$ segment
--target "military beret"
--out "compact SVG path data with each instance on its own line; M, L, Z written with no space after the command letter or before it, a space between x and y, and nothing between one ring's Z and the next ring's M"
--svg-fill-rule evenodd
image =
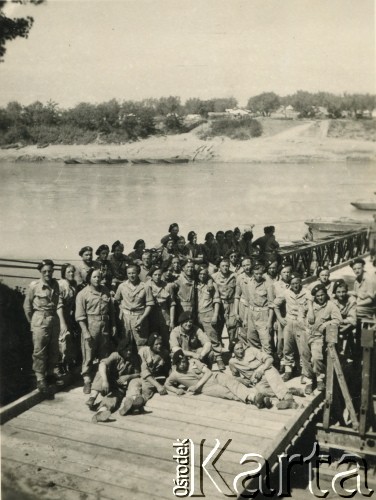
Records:
M138 239L135 243L133 247L133 249L137 249L137 248L140 244L144 244L145 246L145 241L142 239Z
M162 269L158 266L152 266L149 271L148 270L147 276L151 276L150 277L154 274L155 271Z
M180 349L176 351L175 351L172 357L172 362L175 366L176 365L183 359L186 358L186 357L182 350Z
M181 265L182 267L186 267L184 266L189 263L193 263L193 260L189 258L187 260L182 262Z
M86 247L82 247L79 252L79 256L81 256L86 252L88 251L93 252L93 248L89 246L84 246Z
M104 244L100 245L97 249L95 253L98 257L102 251L106 251L109 252L109 248L108 245Z
M40 272L44 266L54 266L54 262L50 259L44 259L38 264L37 268Z
M183 311L179 316L178 321L179 325L187 321L192 320L192 313L188 311Z
M158 338L162 340L162 337L157 333L155 332L150 334L147 341L147 345L152 348Z
M291 273L291 280L295 278L296 279L302 279L302 276L297 272L295 271Z
M320 283L321 284L317 284L311 291L312 296L316 296L316 294L321 290L325 290L323 291L327 292L326 286L324 284Z
M115 249L118 247L122 248L123 251L124 249L124 245L118 240L113 243L111 248L111 252L114 253Z
M272 257L271 258L265 261L265 267L267 268L271 265L278 262L276 258Z
M333 285L333 293L336 293L337 289L341 286L347 287L345 288L348 289L348 287L346 283L343 279L339 279L335 281Z

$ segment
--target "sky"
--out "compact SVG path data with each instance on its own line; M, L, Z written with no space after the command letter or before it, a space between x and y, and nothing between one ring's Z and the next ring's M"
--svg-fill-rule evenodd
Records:
M190 97L208 98L235 96L241 105L246 105L248 98L265 91L273 91L280 95L290 94L300 89L310 91L375 93L375 0L93 0L48 0L40 6L10 5L6 14L16 16L33 15L34 23L28 39L17 39L8 43L4 62L0 64L0 107L14 100L26 105L38 100L44 102L53 100L63 107L69 107L83 101L97 103L115 98L121 101L173 95L181 97L183 102Z

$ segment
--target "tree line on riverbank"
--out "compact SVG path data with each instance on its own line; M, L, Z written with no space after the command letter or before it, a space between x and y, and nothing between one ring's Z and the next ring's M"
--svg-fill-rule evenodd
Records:
M292 95L281 97L272 92L266 92L250 98L246 109L250 112L244 116L231 115L219 117L219 121L211 120L213 114L225 113L229 109L234 110L239 106L235 97L207 99L191 98L182 103L180 98L175 96L145 99L140 101L119 101L115 99L97 104L83 102L70 109L63 109L55 102L49 101L45 104L38 101L26 106L14 101L0 109L0 145L17 143L30 144L58 143L63 144L85 144L97 141L108 143L121 143L149 137L153 135L186 132L210 119L211 124L210 135L226 135L232 138L246 139L262 135L262 126L257 120L257 116L268 116L282 106L292 106L297 113L297 118L315 118L316 110L323 106L327 109L329 118L340 118L345 110L349 117L356 117L358 113L367 110L371 112L376 106L376 96L367 94L346 94L339 96L324 92L313 93L299 91Z

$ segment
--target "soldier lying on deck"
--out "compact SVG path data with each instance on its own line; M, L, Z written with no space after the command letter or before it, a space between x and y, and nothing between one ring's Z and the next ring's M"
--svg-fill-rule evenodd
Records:
M234 347L234 357L230 359L229 364L230 369L234 377L237 377L239 381L247 387L253 387L265 394L272 397L276 396L279 400L276 406L280 409L297 408L297 403L293 400L293 395L304 396L304 392L299 389L287 387L278 371L273 366L273 357L264 352L254 347L245 348L243 342L237 342Z
M140 377L140 366L139 357L133 354L131 344L124 340L119 343L118 352L113 352L110 356L100 361L98 371L94 379L90 396L86 403L90 410L94 410L96 406L95 402L100 392L104 397L100 403L98 411L93 417L93 422L102 422L107 421L112 413L115 412L120 405L125 394L130 381Z
M201 393L210 396L226 399L240 401L247 404L252 403L258 408L271 408L272 405L269 397L262 393L256 388L249 389L232 377L221 373L214 373L198 359L188 358L181 349L173 353L173 369L165 384L165 388L169 391L181 396L185 394L196 394Z

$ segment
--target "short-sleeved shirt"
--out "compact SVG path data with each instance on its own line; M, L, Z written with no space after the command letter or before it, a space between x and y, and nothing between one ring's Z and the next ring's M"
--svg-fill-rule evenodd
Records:
M357 321L356 308L356 302L355 298L350 296L344 304L338 301L336 298L332 299L333 303L337 306L340 311L342 319L343 320L347 320L347 323L353 326L356 326ZM341 325L343 322L342 320Z
M340 325L342 319L340 311L336 305L330 299L324 305L320 305L316 302L313 302L313 310L315 321L313 325L310 325L310 328L313 333L317 333L319 328L323 325L325 329L329 325Z
M222 272L218 271L212 275L212 279L216 284L218 288L220 298L222 302L227 303L233 303L235 298L236 282L236 273L231 273L227 276L223 276Z
M220 303L220 299L218 289L215 283L209 285L206 283L198 283L197 286L198 310L198 314L212 313L214 310L214 304Z
M248 306L249 304L249 295L248 297L249 291L249 282L251 279L251 277L247 275L243 270L241 273L237 275L236 282L235 298L241 301L244 305Z
M180 325L173 329L170 335L170 348L172 352L181 349L184 351L195 351L200 348L204 346L204 344L210 342L209 338L207 336L200 328L193 326L189 333L184 332Z
M274 306L274 293L272 284L263 278L259 283L253 277L248 284L248 291L249 305L250 307L273 308Z
M131 282L127 281L120 284L114 297L116 301L120 303L120 308L126 310L135 312L144 310L146 306L154 306L154 300L150 288L147 287L146 284L141 281L134 285Z
M244 356L241 360L235 357L230 359L229 363L229 367L231 371L234 376L240 376L243 378L250 380L255 370L265 362L270 359L272 359L270 355L254 347L248 347L244 352Z
M290 284L284 281L279 277L278 276L277 280L273 281L273 288L275 297L277 297L283 294L285 290L289 289L290 285Z
M274 303L276 307L281 308L281 306L285 304L286 310L286 318L299 321L304 321L307 315L308 308L308 304L310 292L306 289L302 287L302 290L296 294L291 289L287 289L280 295L275 298Z
M133 357L129 360L125 360L118 352L112 352L110 356L101 360L100 362L107 366L107 372L109 381L116 381L120 376L133 374L140 373L140 363L137 357Z
M175 387L181 385L187 388L194 386L202 377L204 375L204 371L205 365L198 360L194 359L189 359L189 366L187 372L183 373L178 371L174 368L166 381L165 386L171 385Z
M56 314L57 309L62 308L63 304L58 282L53 278L50 284L48 284L43 282L41 278L30 283L24 302L24 311L29 319L35 311L41 311L52 315Z
M58 281L60 293L61 295L63 306L64 311L71 311L74 309L77 290L77 286L76 282L70 283L66 279L62 279Z
M139 355L141 359L141 377L145 379L150 376L155 377L165 375L167 375L168 368L169 362L168 364L169 357L168 352L164 350L159 354L154 353L149 346L144 346L139 349Z
M193 306L195 298L194 296L195 292L195 282L193 278L192 279L186 276L185 272L181 272L181 273L174 283L175 289L176 298L184 308L185 305Z
M153 280L149 280L146 284L146 287L151 294L154 300L154 304L160 307L167 308L171 306L171 305L175 305L174 294L174 287L172 283L168 283L162 280L160 285L157 285Z
M372 303L365 305L361 305L357 304L357 316L360 318L373 318L376 311L376 279L370 275L368 273L364 272L360 281L357 278L354 283L354 291L358 299L365 299L372 298Z
M90 284L78 293L76 300L76 309L75 316L77 321L83 321L89 316L112 315L112 305L110 293L106 287L101 285L98 290L94 289Z

